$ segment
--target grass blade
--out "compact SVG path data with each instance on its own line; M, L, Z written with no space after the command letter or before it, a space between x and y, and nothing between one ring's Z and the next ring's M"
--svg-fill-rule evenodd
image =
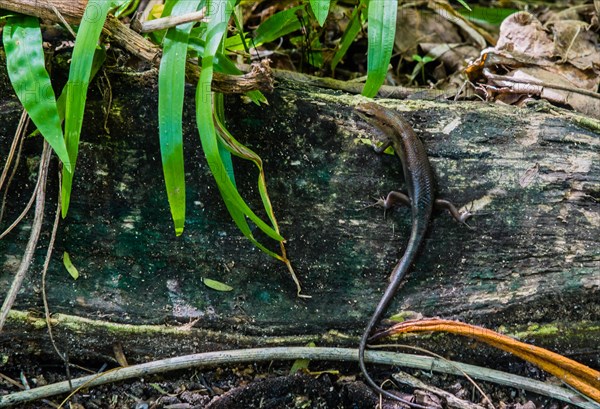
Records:
M40 26L37 18L28 16L17 15L8 18L3 31L3 41L6 54L7 71L13 87L18 97L31 119L62 162L67 170L71 170L68 154L63 135L57 102L45 64Z
M169 28L163 40L163 54L160 65L159 74L159 105L158 109L159 121L159 136L163 171L169 204L177 237L183 233L185 218L185 182L182 125L185 83L185 67L189 35L194 23L189 23ZM197 10L200 0L178 0L170 3L174 5L170 15L183 15Z
M362 12L366 7L366 0L361 0L359 5L354 8L346 29L342 35L338 48L332 59L331 66L332 73L336 68L336 67L346 54L349 48L357 36L361 29L364 18L364 13Z
M202 60L202 69L196 90L196 119L203 150L212 173L216 181L222 196L236 223L239 221L239 211L251 219L265 234L278 241L283 241L281 235L257 216L247 205L233 184L220 155L212 114L213 110L211 89L211 85L214 69L214 59L227 28L227 24L235 4L235 0L228 0L224 1L209 1L207 8L210 14L206 32L205 48ZM230 210L236 209L237 213Z
M91 72L90 79L93 79L104 62L106 58L106 48L102 46L97 48L94 55ZM65 117L67 90L66 86L65 86L56 102L57 107L58 111L58 115L61 123L63 122ZM39 134L39 130L35 129L29 136L31 137L35 136Z
M231 181L235 188L237 188L231 154L224 145L220 139L218 145L221 160L222 160L228 175ZM213 114L216 122L219 118L225 118L224 103L224 99L223 94L219 93L213 93Z
M75 43L69 75L69 79L66 86L67 96L65 122L65 140L71 167L70 173L65 167L63 171L61 197L62 217L66 217L69 208L72 183L75 167L87 93L93 60L97 43L108 12L112 5L112 1L102 0L89 0L82 18Z
M232 154L236 156L253 162L259 171L258 184L259 191L263 204L265 210L275 231L279 234L280 232L267 189L266 180L262 159L254 152L236 140L226 128L221 121L219 116L215 112L214 119L214 123L222 145ZM226 201L226 204L234 220L244 235L257 247L272 257L283 262L286 266L296 286L297 292L297 296L303 298L310 298L310 296L302 294L302 288L289 259L287 257L287 252L283 241L279 241L281 255L267 249L255 239L250 230L243 213L238 209L228 205Z
M268 195L266 184L266 179L262 160L259 155L236 140L230 132L225 127L219 118L215 115L215 123L218 134L226 149L234 155L243 159L252 161L259 171L258 186L260 195L267 214L274 228L279 232L278 226L270 199Z
M302 28L302 24L298 18L297 12L303 12L305 6L299 5L276 13L260 24L260 26L255 30L253 45L257 47L263 44L279 39L279 38ZM244 45L240 44L236 47L229 47L233 50L239 50L244 49Z
M375 96L385 79L393 50L396 26L396 19L398 3L397 0L371 0L368 4L368 50L367 73L367 80L363 89L362 95L369 97Z
M196 92L196 116L197 124L200 135L202 147L212 173L216 181L225 202L229 209L233 206L252 220L265 234L278 241L283 241L281 235L259 218L247 205L231 181L226 168L221 158L216 137L214 124L212 118L212 105L210 97L210 84L213 72L212 65L205 65L202 70Z
M266 188L265 177L261 158L252 151L237 141L227 130L221 121L218 115L214 115L215 124L219 137L220 144L227 152L244 159L253 161L259 170L259 178L258 185L262 201L268 216L275 230L279 235L279 230L268 194ZM236 206L231 206L226 202L227 207L240 231L255 245L264 252L281 261L286 261L282 256L269 250L255 239L248 225L243 213Z

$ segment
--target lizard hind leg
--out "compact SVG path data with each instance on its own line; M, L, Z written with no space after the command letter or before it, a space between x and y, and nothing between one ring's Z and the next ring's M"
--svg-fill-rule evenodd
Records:
M448 210L448 211L455 220L473 230L473 228L466 223L466 219L467 221L472 215L471 211L466 210L460 213L453 203L443 199L435 199L434 204L436 208Z
M409 196L401 192L396 191L392 191L384 198L378 199L374 205L378 205L383 207L384 211L384 218L387 211L393 207L400 204L402 205L411 206L411 200Z
M401 192L395 191L390 191L387 196L382 202L383 207L387 210L397 205L411 206L411 200L409 196Z

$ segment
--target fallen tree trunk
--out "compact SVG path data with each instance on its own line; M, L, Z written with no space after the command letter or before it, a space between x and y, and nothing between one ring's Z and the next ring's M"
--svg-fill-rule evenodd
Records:
M104 99L93 84L89 96L69 217L62 221L47 284L50 307L55 314L55 336L76 359L111 356L113 343L119 342L132 360L242 346L296 344L308 342L354 346L387 283L387 277L405 247L411 223L409 209L390 210L384 219L382 210L371 206L374 198L402 187L400 162L392 155L376 155L368 145L357 140L373 135L351 108L360 98L283 80L269 97L269 106L258 107L231 96L228 101L229 130L264 158L270 194L292 262L310 300L297 298L286 267L257 250L238 231L228 215L203 157L195 127L193 93L191 88L184 112L188 210L186 228L182 236L174 237L164 186L158 143L156 88L140 86L140 75L109 74L113 93L105 129ZM437 177L439 196L473 209L472 231L444 214L435 215L417 261L390 311L458 319L492 328L499 327L591 365L598 365L599 220L600 164L598 135L576 123L568 114L473 103L454 104L428 101L386 101L387 105L403 111L426 146ZM45 250L38 249L36 262L0 337L6 355L21 347L38 354L49 355L42 311L39 272ZM39 139L27 140L20 167L9 191L4 227L22 210L34 182L35 158L41 151ZM21 109L2 70L0 74L0 154L6 156ZM23 252L31 219L0 242L4 273L0 280L0 294L4 294ZM254 209L260 208L255 169L249 164L235 161L237 184ZM456 356L464 353L445 337L429 339L428 345L445 355ZM62 265L61 256L66 250L82 276L74 282ZM235 288L229 293L216 292L203 285L202 278L217 279ZM56 181L54 177L47 196L56 200ZM46 243L51 226L46 224L41 243ZM474 353L486 360L489 349Z

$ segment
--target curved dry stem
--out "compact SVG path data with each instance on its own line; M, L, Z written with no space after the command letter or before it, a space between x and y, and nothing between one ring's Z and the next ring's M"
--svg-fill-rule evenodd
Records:
M231 365L248 362L266 362L276 360L291 361L301 359L324 361L345 361L355 362L359 359L357 349L312 347L274 347L201 353L159 360L115 369L98 376L97 374L71 380L73 387L77 388L85 384L87 388L95 386L158 373L201 367ZM451 364L435 358L400 353L367 351L364 359L370 363L402 366L457 375L461 375L461 371L468 373L473 378L496 383L533 392L567 402L575 406L587 409L597 408L597 404L585 400L576 392L546 383L491 369L455 362ZM41 399L70 392L69 383L65 381L7 395L0 396L0 408Z
M48 334L52 345L59 358L64 362L67 375L70 381L71 377L69 368L69 364L66 353L62 353L58 348L53 336L52 327L50 317L50 312L46 290L46 278L47 272L51 258L56 237L61 211L61 173L59 170L58 175L58 191L57 206L52 230L43 267L42 276L42 296L47 327L48 329Z
M15 139L19 138L19 145L14 166L12 167L12 171L8 179L4 193L2 199L2 203L0 207L0 222L2 221L5 209L7 196L8 196L8 192L17 170L20 162L21 155L23 144L24 139L21 133L21 138L17 135ZM9 161L12 161L12 157L9 156L9 158L7 158L7 162L5 166L9 166ZM9 155L13 154L9 151Z
M36 202L35 213L30 235L21 263L13 279L13 281L0 310L0 333L2 329L8 314L15 300L22 283L33 258L41 230L43 219L45 200L45 194L47 174L52 151L47 142L44 142L42 154L39 167L38 184L35 192Z
M19 123L12 142L2 174L0 176L0 190L3 185L9 170L11 162L14 157L15 151L20 139L22 139L25 130L28 123L29 118L25 110L21 115Z
M35 199L36 199L37 194L40 187L40 183L41 179L38 175L38 179L36 185L29 200L27 204L21 213L9 227L5 231L0 234L0 239L4 238L7 235L18 225L27 214L31 208Z

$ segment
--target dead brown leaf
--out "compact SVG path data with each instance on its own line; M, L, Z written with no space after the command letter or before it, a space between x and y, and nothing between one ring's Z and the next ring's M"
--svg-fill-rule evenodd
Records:
M510 104L518 104L531 97L536 97L545 99L557 105L565 106L600 119L600 96L597 92L600 81L600 52L597 46L597 34L591 30L592 25L589 21L577 20L578 17L591 15L572 10L564 13L547 16L548 22L544 25L533 15L527 12L520 12L507 17L501 25L499 37L496 47L483 50L480 58L470 65L467 70L472 80L479 80L472 76L482 74L486 81L482 86L488 98ZM480 70L481 65L486 69Z

